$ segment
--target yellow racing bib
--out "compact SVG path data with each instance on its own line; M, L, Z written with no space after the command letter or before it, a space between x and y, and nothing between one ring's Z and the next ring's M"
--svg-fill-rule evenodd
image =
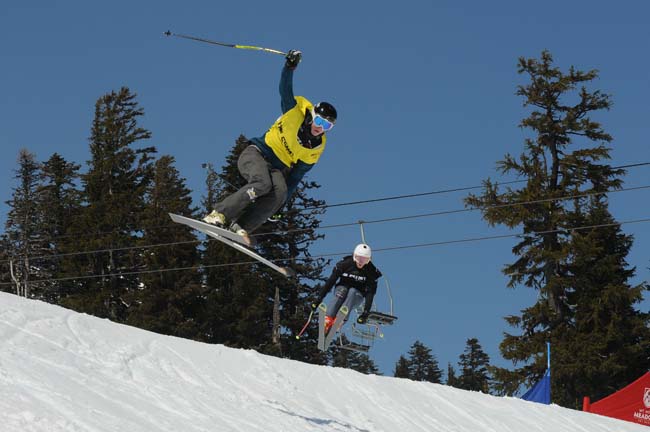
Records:
M291 167L299 161L312 165L317 162L325 148L326 139L324 135L322 137L322 142L318 147L310 149L302 146L297 139L298 131L304 120L306 109L313 109L313 105L305 98L301 96L296 96L295 99L298 104L281 116L271 127L265 135L264 139L266 144L271 148L274 153L287 167Z

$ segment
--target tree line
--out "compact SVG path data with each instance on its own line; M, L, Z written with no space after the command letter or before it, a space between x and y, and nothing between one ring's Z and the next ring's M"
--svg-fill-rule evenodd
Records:
M211 209L216 201L242 184L235 162L248 141L240 135L219 170L205 162L205 193L197 207L172 155L160 155L150 143L153 134L139 124L144 111L128 87L101 96L96 102L85 171L56 152L43 162L25 148L19 155L0 254L0 288L8 291L152 331L210 343L219 343L312 363L347 367L366 373L379 373L368 355L335 349L326 354L317 350L315 325L298 341L292 336L307 319L306 306L322 280L329 261L311 256L310 247L323 236L317 232L326 203L311 196L321 185L305 180L285 208L282 221L261 227L258 248L269 259L286 260L297 271L297 281L288 280L258 264L248 262L229 246L197 237L196 232L168 220L169 211L196 219ZM598 71L562 70L554 65L552 55L545 50L539 59L519 59L518 71L530 80L516 90L529 114L519 125L528 135L520 156L506 155L497 165L502 174L514 174L526 182L521 189L504 188L487 178L482 193L467 196L465 205L480 208L486 223L524 230L512 252L517 260L503 269L511 288L527 287L538 292L536 303L504 319L515 331L505 334L500 346L501 355L514 364L514 369L492 367L476 338L469 338L456 370L449 364L446 383L460 388L511 395L541 378L546 368L546 342L553 346L553 402L577 408L583 395L601 398L635 379L650 367L650 315L636 309L649 285L629 283L637 271L625 262L634 238L623 232L608 209L607 192L621 188L625 171L608 165L613 138L590 116L611 106L610 96L586 86L598 76ZM416 340L407 356L401 356L393 370L396 377L441 383L443 374L429 348Z
M465 350L459 357L456 370L450 362L447 367L446 380L443 380L443 372L436 357L430 348L418 340L414 342L406 356L400 356L394 368L394 377L405 378L416 381L422 381L447 385L461 389L486 393L492 393L492 386L490 358L484 351L477 338L468 338L466 342Z
M262 352L326 365L332 359L315 349L315 336L312 331L299 341L292 337L293 331L307 320L304 306L313 291L311 282L320 280L325 260L309 258L308 246L320 237L317 233L320 202L310 197L310 191L319 185L305 181L288 207L284 221L266 228L275 231L292 229L288 235L270 234L261 238L259 247L269 259L306 258L292 264L301 279L289 281L256 264L221 265L245 261L239 253L221 243L200 238L189 228L173 223L167 214L172 212L196 219L239 182L235 162L246 141L242 136L234 144L223 168L217 172L210 163L205 165L206 192L199 207L192 202L191 193L170 155L158 155L155 147L148 144L153 134L139 125L144 112L130 89L125 87L100 97L96 103L89 144L90 157L82 174L80 165L66 160L57 152L42 163L29 150L21 150L15 175L15 183L2 239L3 290L17 293L118 322L165 334L236 347L254 348ZM292 211L295 205L317 209L301 212Z

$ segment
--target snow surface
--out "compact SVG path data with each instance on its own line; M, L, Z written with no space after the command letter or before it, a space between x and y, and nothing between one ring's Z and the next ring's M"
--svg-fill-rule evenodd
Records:
M554 406L547 406L511 398L501 398L439 385L381 376L368 376L346 369L318 366L262 355L254 351L229 348L160 335L0 292L0 432L57 431L129 431L188 431L340 431L519 432L553 431L558 432L648 432L644 426Z

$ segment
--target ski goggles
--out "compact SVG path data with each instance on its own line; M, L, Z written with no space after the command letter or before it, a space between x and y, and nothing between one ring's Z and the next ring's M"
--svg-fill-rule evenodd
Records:
M353 258L355 261L359 266L363 266L369 263L371 259L370 257L355 255Z
M332 129L334 126L334 122L332 122L317 114L312 110L313 123L317 126L321 127L324 131L328 131Z

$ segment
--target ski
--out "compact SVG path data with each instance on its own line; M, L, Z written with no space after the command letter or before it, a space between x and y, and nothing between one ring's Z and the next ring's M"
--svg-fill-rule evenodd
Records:
M211 224L182 216L177 214L169 213L169 215L174 222L186 225L205 233L212 232L218 235L239 243L247 247L247 244L243 237L233 232L223 228L221 228Z
M325 334L325 319L327 307L324 303L320 303L318 307L319 319L319 332L318 343L317 347L324 352Z
M340 309L337 315L334 323L327 334L323 346L322 351L326 351L329 347L336 335L343 326L347 318L349 311L348 307L344 305Z
M291 269L287 267L282 267L277 265L251 250L246 247L242 237L234 233L203 222L170 213L170 216L174 222L181 223L204 233L241 252L255 259L261 263L269 267L287 277L291 277L295 276L295 272ZM238 236L241 240L241 243L236 239Z

